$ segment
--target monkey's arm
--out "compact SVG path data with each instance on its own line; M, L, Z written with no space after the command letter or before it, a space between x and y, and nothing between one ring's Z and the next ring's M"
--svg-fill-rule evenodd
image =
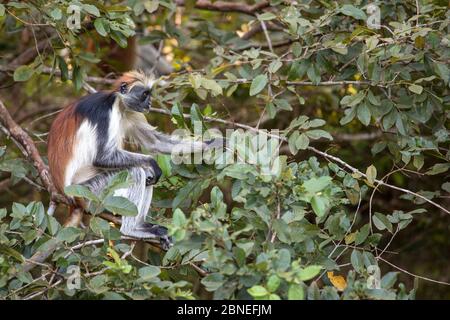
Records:
M127 169L135 167L144 167L149 169L150 174L147 178L146 182L149 186L149 184L155 184L159 179L162 174L162 172L156 161L150 156L145 155L136 153L129 152L124 150L117 149L105 154L97 155L93 165L98 168L105 169Z
M133 122L133 126L131 126L130 135L137 143L153 153L157 153L170 154L174 151L184 153L194 153L213 148L221 147L223 144L222 138L206 141L196 141L188 139L183 139L173 136L167 135L157 131L154 127L150 126L143 115L136 115Z
M118 149L116 149L108 152L104 152L97 155L95 160L93 164L95 167L107 169L126 169L131 167L140 166L153 166L157 162L150 156Z

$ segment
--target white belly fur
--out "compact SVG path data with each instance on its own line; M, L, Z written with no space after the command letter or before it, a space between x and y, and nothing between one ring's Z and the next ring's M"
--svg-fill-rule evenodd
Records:
M73 155L66 169L65 176L64 186L81 183L93 177L97 171L92 165L96 156L97 144L96 131L95 129L88 120L84 120L78 129L74 145Z

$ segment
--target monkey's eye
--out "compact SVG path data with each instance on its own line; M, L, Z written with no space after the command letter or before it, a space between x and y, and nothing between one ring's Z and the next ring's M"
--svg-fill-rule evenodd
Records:
M144 91L142 94L142 99L145 99L149 96L150 92L148 91Z
M120 85L120 93L122 94L126 94L127 92L127 84L128 83L124 82Z

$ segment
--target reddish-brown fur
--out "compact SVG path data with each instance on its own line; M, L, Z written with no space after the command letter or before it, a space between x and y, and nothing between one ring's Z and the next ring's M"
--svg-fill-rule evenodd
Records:
M113 90L115 91L119 91L120 85L125 82L126 83L129 85L135 81L138 80L130 73L125 73L114 82L113 86Z
M49 133L48 140L48 156L50 172L53 178L53 181L58 190L62 193L64 192L64 188L65 170L71 157L72 159L76 133L80 125L81 120L79 116L76 115L75 110L76 104L70 104L62 110L54 120Z

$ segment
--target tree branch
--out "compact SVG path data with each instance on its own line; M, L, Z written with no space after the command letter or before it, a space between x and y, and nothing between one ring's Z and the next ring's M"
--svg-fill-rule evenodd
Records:
M234 12L243 13L248 15L255 16L257 12L262 10L270 6L270 1L262 1L253 5L249 5L245 3L220 1L213 1L213 2L205 0L197 0L193 6L197 9L224 12ZM176 0L175 3L179 6L184 6L186 2L185 0Z
M27 133L14 121L0 98L0 121L5 127L13 138L17 140L21 145L25 151L26 154L29 161L31 161L34 166L37 170L42 182L44 186L49 192L53 200L54 199L59 201L57 202L62 202L71 203L67 198L62 199L60 194L58 194L56 188L51 179L51 177L47 167L43 161L34 143Z
M438 208L444 212L450 215L450 211L446 209L442 206L424 196L412 191L392 185L376 179L375 182L381 186L384 186L413 196L421 199ZM309 145L307 149L319 155L332 161L340 164L351 171L353 173L355 173L362 177L367 178L366 174L362 173L361 171L347 163L343 160L335 156L334 156L310 146ZM261 130L252 127L248 125L233 122L221 119L214 118L210 117L204 117L204 120L211 122L215 122L224 124L248 130L255 132L261 132ZM150 112L163 114L171 116L171 112L167 110L155 108L151 108ZM278 139L286 143L288 138L268 133L267 135L274 138ZM190 118L190 114L183 114L183 118Z

